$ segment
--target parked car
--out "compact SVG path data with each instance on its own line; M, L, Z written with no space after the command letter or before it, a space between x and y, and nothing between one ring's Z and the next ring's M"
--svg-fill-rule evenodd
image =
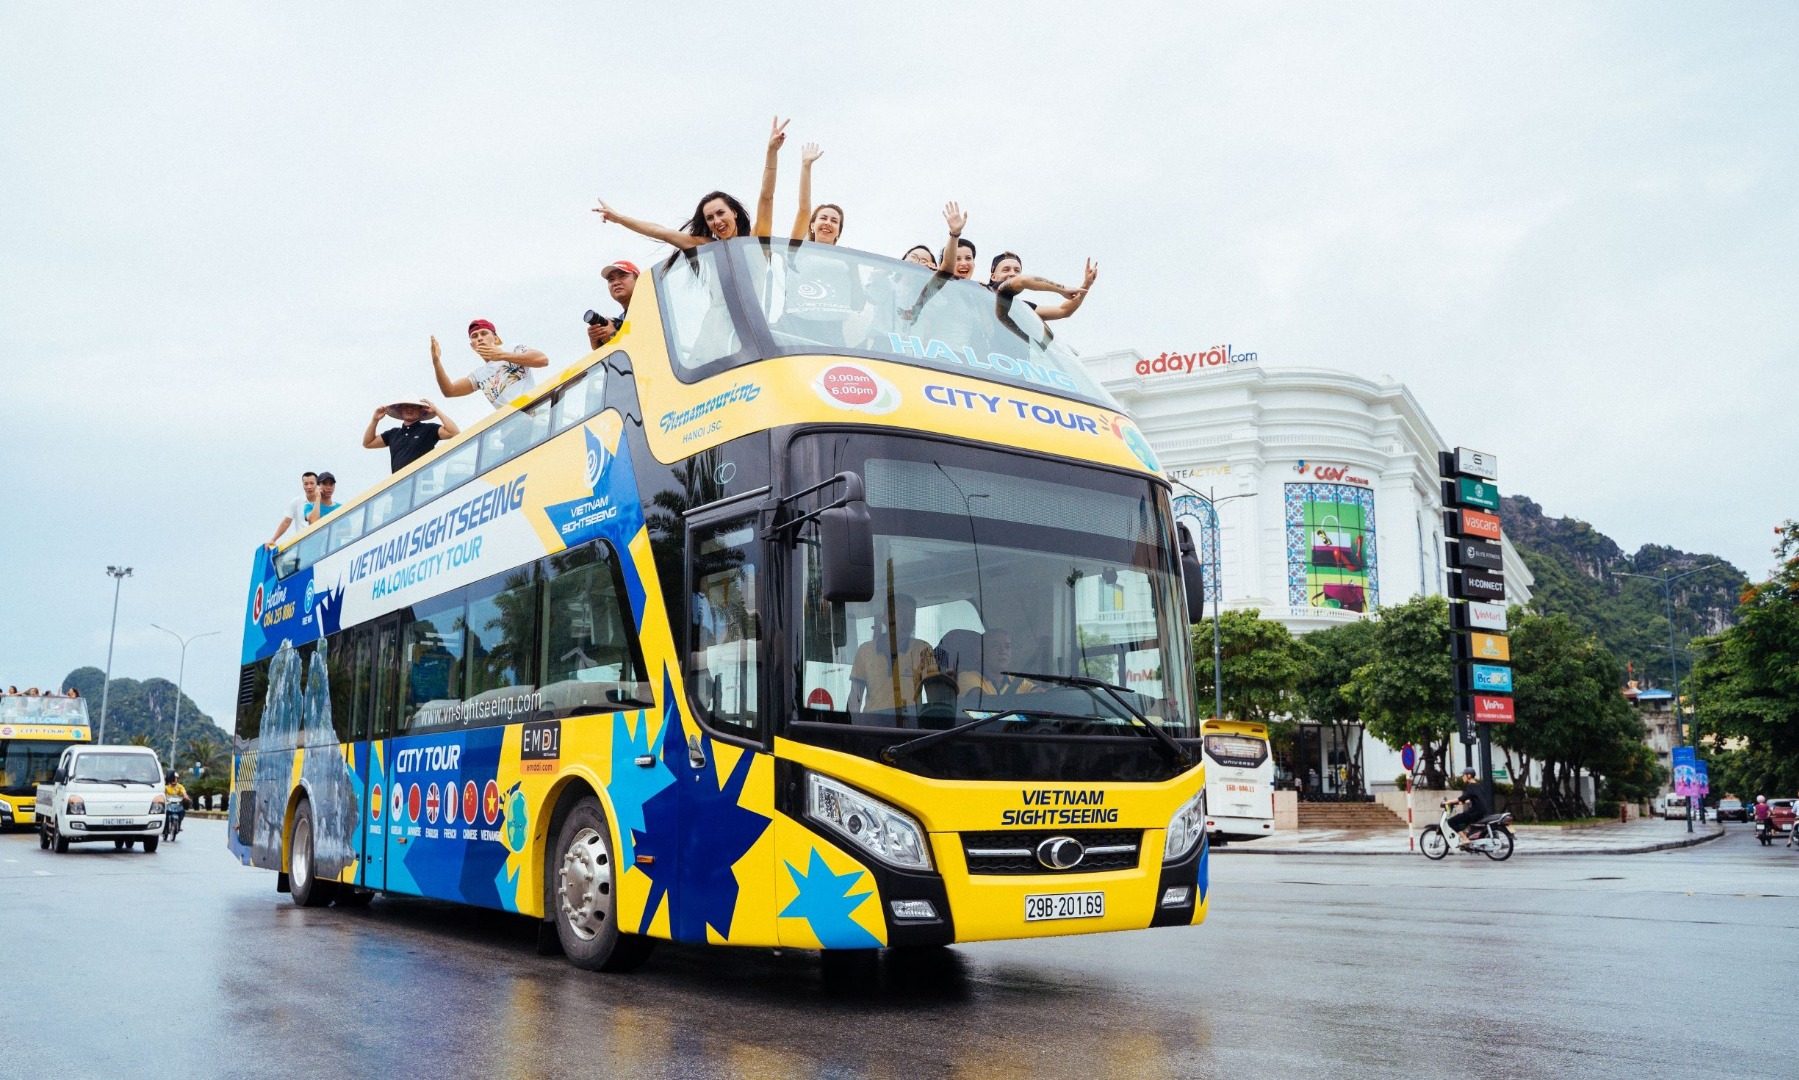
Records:
M1732 820L1742 822L1748 821L1749 812L1740 799L1732 798L1723 798L1718 801L1715 808L1715 815L1718 821Z
M122 745L73 745L64 750L50 783L38 785L36 811L41 847L65 854L72 843L112 841L117 849L127 848L141 842L146 853L156 851L164 823L166 803L161 765L155 751L145 747Z
M1798 800L1791 798L1769 799L1771 823L1776 832L1787 833L1793 829L1796 816L1799 816Z
M1674 794L1669 794L1662 799L1662 817L1669 820L1678 819L1684 819L1688 816L1687 797L1682 795Z

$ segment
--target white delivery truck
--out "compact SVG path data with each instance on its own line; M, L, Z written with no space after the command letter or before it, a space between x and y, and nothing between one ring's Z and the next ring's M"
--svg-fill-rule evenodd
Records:
M36 811L41 846L64 854L71 843L110 841L121 850L141 841L146 853L157 850L166 807L162 766L153 749L129 745L73 745L63 751L50 783L38 785Z

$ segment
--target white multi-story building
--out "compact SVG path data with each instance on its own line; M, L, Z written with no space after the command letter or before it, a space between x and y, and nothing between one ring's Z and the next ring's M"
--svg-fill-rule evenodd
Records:
M1132 415L1175 485L1176 510L1200 543L1202 560L1221 571L1209 585L1208 603L1231 609L1253 608L1301 633L1365 617L1381 605L1447 591L1438 453L1451 449L1403 383L1324 368L1273 366L1218 346L1193 353L1146 355L1130 349L1085 358L1088 369ZM1312 791L1330 793L1389 787L1400 770L1397 752L1353 730L1346 735L1302 723L1290 771ZM1508 602L1528 603L1533 578L1508 540L1502 543Z

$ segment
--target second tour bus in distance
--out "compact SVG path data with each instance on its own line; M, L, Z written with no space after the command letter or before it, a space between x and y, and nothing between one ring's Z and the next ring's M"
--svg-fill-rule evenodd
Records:
M1168 486L1141 434L1024 303L904 262L828 246L741 238L677 254L638 292L615 340L354 501L286 548L257 553L246 610L229 845L243 862L275 871L298 904L363 904L377 891L463 902L539 917L541 942L583 967L622 971L642 961L654 940L817 949L872 949L1197 924L1207 911L1206 774L1190 697L1189 596L1199 599L1198 558L1171 518Z
M1222 841L1242 841L1272 834L1274 826L1274 791L1275 771L1266 724L1210 718L1201 723L1208 792L1206 826L1208 833Z
M91 737L86 699L58 694L42 695L0 694L0 828L36 826L35 806L38 783L49 781L64 749L73 744L89 742Z

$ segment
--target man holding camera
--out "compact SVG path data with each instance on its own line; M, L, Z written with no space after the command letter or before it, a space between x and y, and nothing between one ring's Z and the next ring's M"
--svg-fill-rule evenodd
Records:
M630 261L621 260L608 265L602 272L608 283L608 290L613 300L621 306L621 315L616 318L603 316L592 310L586 312L585 319L588 325L588 338L591 348L597 349L607 344L617 332L628 312L628 308L639 276L639 269Z

